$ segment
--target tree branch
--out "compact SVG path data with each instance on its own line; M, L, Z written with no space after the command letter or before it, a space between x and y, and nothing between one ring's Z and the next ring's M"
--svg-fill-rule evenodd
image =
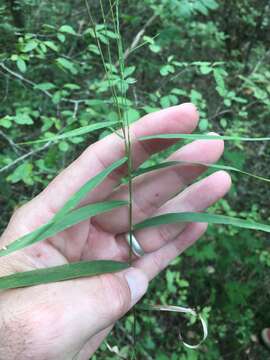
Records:
M0 62L0 67L5 71L14 77L24 82L34 88L34 86L35 88L38 84L22 76L21 74L17 73L9 68L2 62L1 64ZM88 100L89 99L73 99L63 98L59 101L61 102L65 102L70 103L74 105L79 104ZM43 89L37 88L38 92L39 91L48 97L51 98L53 97L53 94L48 91Z
M18 156L20 152L19 150L21 148L16 144L15 144L11 138L7 136L4 132L0 130L0 134L10 145Z

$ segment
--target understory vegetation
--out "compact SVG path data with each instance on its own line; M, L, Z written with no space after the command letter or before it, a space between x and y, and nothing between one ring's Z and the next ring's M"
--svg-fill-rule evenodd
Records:
M131 123L148 113L184 102L193 101L200 113L198 133L216 132L236 137L258 137L269 136L270 100L270 31L270 4L268 0L197 0L156 0L120 1L120 24L124 49L125 67L122 75L116 43L117 34L110 17L110 4L105 0L101 9L99 0L88 1L95 24L91 23L85 0L64 1L7 0L0 3L0 161L1 213L0 226L3 231L14 209L34 197L65 167L90 144L112 132L110 127L86 134L51 141L52 137L78 128L102 122L117 122L118 116L114 106L116 97L111 94L111 86L128 93L126 99L117 98L118 103L126 102L123 116ZM209 336L199 349L193 350L184 347L178 336L179 328L188 343L197 343L201 336L200 323L192 324L179 314L136 311L136 346L139 359L167 360L266 359L270 355L259 342L259 334L262 328L270 326L269 300L270 296L270 253L269 236L265 233L221 225L210 225L207 234L195 245L181 256L153 282L143 302L184 306L197 308L208 321ZM270 219L269 194L269 183L232 171L233 186L228 196L212 207L210 212L267 223ZM220 163L270 179L270 150L267 142L235 142L226 142L225 153ZM132 335L133 319L132 313L118 323L110 336L92 359L128 359L133 343ZM177 144L149 160L146 165L155 165L181 145ZM106 77L100 51L106 55L105 66L110 73L110 80ZM44 141L30 143L38 138Z

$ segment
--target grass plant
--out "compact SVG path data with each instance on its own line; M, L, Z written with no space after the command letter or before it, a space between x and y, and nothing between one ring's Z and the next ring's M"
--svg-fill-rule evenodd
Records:
M91 261L84 261L46 269L14 274L0 278L0 289L9 289L65 280L75 278L82 277L123 270L132 264L132 231L140 229L167 224L172 224L180 222L206 222L214 224L223 224L260 231L270 232L270 225L253 222L248 219L244 219L207 213L171 213L147 219L138 224L133 224L132 220L133 204L133 182L135 177L158 169L185 164L185 162L166 162L153 166L134 169L132 157L132 143L130 129L130 121L127 110L127 93L128 89L125 79L126 65L124 45L120 29L120 1L109 0L109 10L106 14L103 2L99 0L105 33L114 35L107 36L109 40L105 46L101 43L97 30L97 25L91 11L91 6L87 0L85 3L105 73L105 77L108 82L118 120L98 123L62 133L51 138L39 139L24 144L42 143L49 141L55 142L85 134L104 128L112 128L123 139L125 146L125 157L114 163L84 184L67 202L50 221L34 231L16 240L0 250L0 256L5 256L46 239L80 222L102 213L107 212L122 206L127 206L129 210L129 225L130 247L129 264L109 260ZM81 201L95 188L114 171L124 163L127 167L126 180L129 194L128 201L113 201L91 204L80 208ZM182 139L191 140L204 139L211 140L220 139L239 142L252 141L269 141L270 137L259 138L231 136L217 136L201 134L162 134L140 138L142 142L155 139ZM237 172L250 176L263 181L269 182L270 180L261 176L246 172L229 165L213 165L202 163L197 164L215 169L220 169ZM166 305L160 306L149 305L149 307L137 308L142 310L175 311L195 315L194 310ZM118 59L112 59L111 46L117 47ZM203 339L207 337L207 326L201 317L204 334ZM133 337L135 337L136 312L134 312L134 320ZM134 357L136 357L136 344L134 340Z

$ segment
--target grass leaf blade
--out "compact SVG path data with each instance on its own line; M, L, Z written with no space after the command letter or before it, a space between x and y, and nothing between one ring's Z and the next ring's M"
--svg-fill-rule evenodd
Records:
M26 235L16 240L6 247L0 251L0 257L5 256L15 251L17 251L41 241L51 237L64 230L89 218L112 210L116 208L128 205L128 201L116 201L101 202L92 204L76 209L57 221L48 223L29 234Z
M45 138L46 139L40 139L27 142L19 143L25 145L30 144L34 144L47 142L52 141L52 142L79 136L84 135L86 134L100 129L109 127L117 124L119 122L113 121L110 121L106 122L102 122L89 125L85 126L69 131L65 132L61 134Z
M199 165L207 167L212 169L230 171L246 175L250 177L256 178L256 179L261 181L270 182L270 179L261 176L245 171L239 169L235 167L229 166L231 165L212 164L201 162L178 161L177 161L167 161L162 163L151 166L144 168L140 168L137 170L133 172L133 177L134 177L153 171L169 167L180 165L186 165L184 164L191 165Z
M52 228L48 229L46 233L48 238L68 228L92 217L113 210L113 209L128 205L128 201L116 200L111 201L103 202L91 204L77 209L69 213L58 222L56 222Z
M118 160L109 166L97 175L88 181L72 196L69 199L66 203L54 217L54 221L61 218L62 217L77 206L86 195L104 181L109 174L122 165L127 161L127 157Z
M128 263L106 260L99 260L95 261L86 261L76 262L59 266L48 268L40 269L24 272L16 273L8 276L0 277L0 289L11 289L31 286L74 279L78 278L87 277L108 273L117 272L125 269L129 267Z
M218 140L237 141L251 142L262 141L270 141L270 137L241 137L237 136L221 135L217 135L197 134L159 134L155 135L145 136L139 139L140 141L156 139L174 139L201 140Z
M132 229L137 230L149 227L153 227L168 224L172 224L186 222L203 222L211 224L215 224L230 225L237 227L263 231L269 233L270 233L270 225L259 223L253 222L248 220L237 218L221 215L205 213L181 212L183 213L169 213L150 218L143 221L135 225Z

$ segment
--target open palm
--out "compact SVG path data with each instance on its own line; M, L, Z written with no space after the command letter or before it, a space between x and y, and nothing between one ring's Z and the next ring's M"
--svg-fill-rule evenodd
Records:
M47 359L88 359L111 329L114 323L132 307L146 291L148 282L170 263L169 262L200 237L206 228L206 224L192 224L164 225L160 227L141 230L134 235L146 253L142 258L134 258L133 267L117 274L105 274L101 276L21 289L11 290L0 293L0 359ZM58 265L73 261L99 259L128 260L129 248L124 236L128 229L128 211L126 207L122 207L83 222L41 243L0 259L0 275L6 275L14 272ZM230 176L221 170L187 187L206 169L201 165L183 164L168 169L164 169L140 176L134 180L133 223L141 221L147 217L169 212L199 212L210 206L225 194L230 186ZM37 197L16 211L0 241L1 247L47 222L84 183L108 166L125 155L124 142L115 133L88 147L79 158L53 180L51 184ZM173 141L161 140L137 141L140 137L154 134L169 133L191 133L198 123L198 114L193 104L183 104L145 116L131 127L132 141L133 167L136 168L152 154L160 151L171 145ZM170 160L211 163L217 161L223 152L223 142L219 140L200 140L184 146L170 156ZM113 199L128 200L128 190L126 185L118 185L126 170L124 166L114 172L84 200L83 204Z

